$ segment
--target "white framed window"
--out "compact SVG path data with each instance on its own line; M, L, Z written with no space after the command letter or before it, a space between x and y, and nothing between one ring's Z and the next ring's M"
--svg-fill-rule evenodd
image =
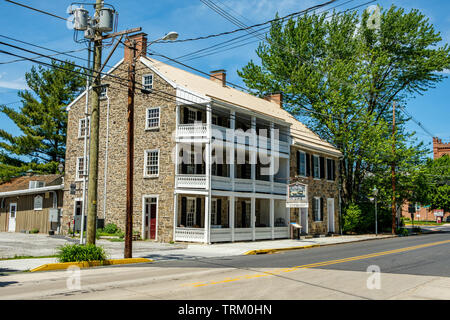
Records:
M145 151L144 172L144 177L158 177L159 173L159 150L155 149L156 150L147 150Z
M217 223L217 199L212 199L211 202L211 223L212 225L216 225Z
M29 189L32 189L45 187L45 182L43 181L29 181Z
M43 210L43 197L39 195L35 197L34 198L34 210Z
M87 169L86 171L87 164L85 164L84 159L85 161L84 157L79 157L77 158L76 171L76 180L81 181L79 180L83 180L85 175L87 174ZM86 158L86 162L88 162L88 158Z
M84 138L85 136L89 137L90 127L90 117L86 117L79 120L79 126L78 137L80 138Z
M187 199L186 206L186 227L193 227L195 224L196 226L196 198L192 198L188 197Z
M188 108L187 107L188 117L188 123L195 123L197 120L197 112L195 110Z
M143 89L145 90L149 90L153 89L153 75L151 74L146 74L148 75L143 75L142 80Z
M319 156L313 155L313 178L316 179L320 179L320 161Z
M159 128L160 124L160 108L158 107L154 108L147 108L146 115L146 129L155 129Z
M102 86L101 89L99 98L102 99L106 99L107 97L107 86Z
M314 221L318 222L321 221L322 221L322 201L320 197L314 197L313 200L314 201L313 206Z

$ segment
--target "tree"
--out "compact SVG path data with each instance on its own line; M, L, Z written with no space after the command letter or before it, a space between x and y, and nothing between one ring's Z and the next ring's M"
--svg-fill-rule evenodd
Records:
M26 75L27 86L32 90L18 91L23 105L18 111L4 105L0 105L0 111L10 118L21 131L23 135L15 136L0 128L0 175L4 178L25 171L31 167L46 171L55 171L58 163L64 161L65 153L67 118L66 105L75 98L84 84L83 77L80 70L75 67L71 61L61 62L52 61L52 68L34 67Z
M265 42L259 45L257 52L261 66L251 61L238 72L247 86L259 97L275 92L284 92L283 107L297 117L305 119L308 126L322 138L336 146L344 155L339 168L342 181L342 198L344 206L358 201L365 181L368 177L374 177L386 185L390 172L389 166L394 160L400 171L400 178L408 175L408 170L423 161L423 145L411 143L411 134L405 133L404 124L408 120L399 113L396 120L398 124L395 137L396 155L392 154L392 104L395 100L399 105L403 105L416 94L422 94L442 80L445 76L439 72L450 66L450 50L448 45L438 47L441 36L418 10L412 10L407 14L403 9L393 6L388 10L381 10L377 24L372 24L373 18L366 11L360 16L355 12L333 13L329 19L326 14L303 15L296 19L290 19L285 25L280 21L273 22Z

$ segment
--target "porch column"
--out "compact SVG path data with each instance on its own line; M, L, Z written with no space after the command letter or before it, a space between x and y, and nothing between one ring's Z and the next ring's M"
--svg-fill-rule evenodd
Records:
M251 129L252 135L249 142L250 146L249 150L250 154L251 174L253 192L255 192L256 167L257 153L257 142L256 121L256 117L252 115L251 120Z
M275 229L274 224L274 200L272 197L270 200L270 216L271 234L273 240L274 238L274 233Z
M235 174L235 142L234 144L235 136L235 111L231 111L230 114L230 130L228 131L229 135L230 136L226 139L230 138L230 150L229 154L230 156L228 160L230 164L230 172L231 190L233 191L235 190L234 186ZM233 218L234 220L234 215ZM234 228L234 223L233 226Z
M252 236L252 240L255 241L256 230L255 227L255 222L256 218L255 213L255 197L251 197L251 218Z
M231 196L229 197L230 203L229 211L230 217L229 215L229 220L231 231L231 241L234 242L235 236L235 196Z
M181 111L180 105L177 104L175 108L176 118L176 137L178 134L178 126L180 123L180 109Z
M176 232L178 216L178 194L176 193L174 193L174 214L173 231L173 241L176 241Z
M274 177L275 173L274 162L275 161L274 152L278 150L274 150L275 141L274 136L275 132L274 131L274 124L272 121L270 124L270 150L270 173L269 178L271 185L271 191L273 195L274 189Z
M204 243L206 244L210 244L210 229L211 231L210 222L210 211L211 205L210 207L211 201L211 196L207 195L205 198L205 223L204 227L205 231L205 236Z

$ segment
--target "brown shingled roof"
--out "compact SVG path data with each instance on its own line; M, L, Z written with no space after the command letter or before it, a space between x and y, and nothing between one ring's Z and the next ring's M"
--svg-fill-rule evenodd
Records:
M16 177L11 179L11 181L0 184L0 192L7 192L12 191L29 189L29 181L45 181L45 186L49 186L61 184L61 175L57 174L50 174L48 175L36 175Z

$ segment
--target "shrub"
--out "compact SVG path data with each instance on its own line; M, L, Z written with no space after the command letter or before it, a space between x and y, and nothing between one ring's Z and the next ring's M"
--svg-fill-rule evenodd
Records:
M109 234L114 234L118 232L119 231L120 231L118 227L115 224L111 223L109 224L108 224L104 227L103 232Z
M91 261L95 261L97 260L102 261L106 259L106 253L102 247L98 247L92 244L83 245L77 244L73 244L69 245L66 245L59 248L57 253L57 257L59 262L70 262Z
M396 231L399 236L407 236L409 235L409 231L405 228L401 228Z
M39 229L35 228L32 229L32 231L31 229L29 233L34 234L35 234L39 233Z
M346 233L354 232L358 233L362 231L364 229L362 225L363 223L363 219L362 212L359 206L355 204L350 204L346 211L345 215L343 217L343 231Z

